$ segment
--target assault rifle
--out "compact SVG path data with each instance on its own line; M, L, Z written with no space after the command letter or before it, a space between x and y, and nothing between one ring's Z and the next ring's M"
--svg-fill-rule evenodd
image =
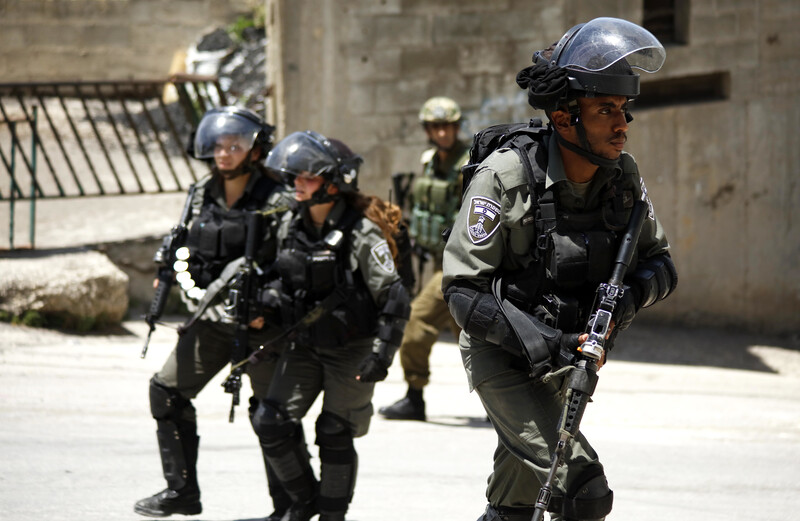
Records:
M253 280L257 273L257 269L254 264L254 259L261 241L261 235L262 213L255 211L246 212L245 222L246 230L246 238L244 260L230 288L225 310L226 318L234 320L236 324L233 349L231 355L231 362L234 367L222 385L226 393L232 393L232 402L229 417L229 423L234 421L235 408L240 402L241 376L244 371L243 365L236 365L246 358L249 344L250 312L250 307L253 295L253 289L257 287Z
M190 189L178 223L172 229L169 234L164 237L161 245L155 254L153 260L158 266L155 293L149 309L144 318L149 327L149 331L141 353L140 357L145 358L152 334L163 313L169 293L174 281L174 263L179 260L176 256L177 250L184 246L188 232L188 225L192 212L192 201L196 188L193 184Z
M541 521L549 505L552 494L552 486L558 467L562 464L568 441L577 434L586 406L596 387L598 380L598 363L603 357L606 338L610 332L613 313L624 294L623 279L627 269L632 260L646 214L647 203L641 200L635 203L613 267L612 274L608 282L599 284L595 301L594 311L591 316L587 327L588 339L578 348L581 354L579 360L569 374L564 406L559 421L559 437L555 451L551 457L551 466L546 480L541 488L536 502L532 521Z
M409 192L411 191L411 187L415 174L412 172L398 172L393 174L392 175L392 180L393 190L395 197L396 204L404 211L405 209L405 204L409 197Z

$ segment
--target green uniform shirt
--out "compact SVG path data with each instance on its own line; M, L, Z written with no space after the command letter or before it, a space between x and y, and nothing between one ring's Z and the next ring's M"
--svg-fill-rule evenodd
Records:
M533 213L535 202L529 192L527 174L517 153L510 149L499 149L490 155L476 171L466 191L462 205L445 248L443 259L443 289L456 279L466 279L481 291L490 293L490 285L496 271L511 272L530 267L534 262L533 251L536 247L536 230ZM632 192L633 201L642 197L644 186L633 157L626 153L622 154L619 169L599 169L582 196L573 190L566 177L554 134L546 144L549 152L545 185L549 187L556 185L559 207L572 212L590 212L598 209L604 185L616 172L623 171L623 189ZM507 368L508 360L493 356L495 346L485 342L479 342L462 332L461 344L469 347L465 357L465 363L471 387ZM669 246L648 198L649 211L639 239L637 251L640 259L666 252Z

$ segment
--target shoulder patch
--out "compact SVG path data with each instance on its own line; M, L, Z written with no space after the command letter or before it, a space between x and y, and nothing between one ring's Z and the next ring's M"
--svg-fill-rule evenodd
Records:
M467 224L468 230L467 230L471 240L475 245L486 240L498 229L500 220L501 205L497 202L486 197L480 196L473 196L471 201Z
M388 244L386 240L382 240L376 244L371 249L372 256L379 266L386 272L391 274L395 272L395 264Z

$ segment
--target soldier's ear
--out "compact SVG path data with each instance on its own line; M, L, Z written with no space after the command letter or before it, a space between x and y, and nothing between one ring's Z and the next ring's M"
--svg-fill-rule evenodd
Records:
M556 130L563 134L568 131L569 127L571 127L570 115L567 111L563 110L556 110L549 113L549 118L553 125Z

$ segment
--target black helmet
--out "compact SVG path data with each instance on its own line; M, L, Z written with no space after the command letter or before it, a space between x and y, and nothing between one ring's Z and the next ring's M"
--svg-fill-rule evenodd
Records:
M580 147L570 143L557 133L559 143L600 166L612 167L617 161L595 155L592 151L580 118L579 97L612 96L623 96L633 100L639 93L639 75L633 71L634 68L653 73L660 69L665 59L665 51L658 39L645 29L631 22L622 19L602 17L572 27L553 47L534 53L532 65L519 72L516 79L519 86L528 90L528 99L531 106L549 112L565 107L571 115L571 124L577 126ZM626 118L630 123L632 116L626 112Z
M320 176L326 180L326 184L332 184L338 188L341 193L354 192L358 190L357 185L358 170L363 161L362 157L353 153L343 142L333 139L329 139L315 131L307 130L300 132L294 132L276 144L267 157L265 166L281 174L287 184L294 186L294 178L304 172L308 172L315 176ZM318 191L325 192L324 187Z
M663 64L666 56L664 48L655 36L638 25L622 19L604 17L571 27L553 48L535 52L533 59L534 65L520 71L517 77L517 84L529 91L529 103L537 109L554 110L564 103L579 97L591 97L599 95L621 95L632 99L639 95L639 75L632 70L637 69L652 73L658 71Z
M249 109L233 106L225 106L212 109L205 113L199 124L192 141L193 146L190 150L191 155L197 159L210 159L214 157L214 148L220 136L236 136L240 138L242 148L247 150L260 149L262 160L266 157L272 146L272 136L275 129L272 125L266 124L261 117Z

